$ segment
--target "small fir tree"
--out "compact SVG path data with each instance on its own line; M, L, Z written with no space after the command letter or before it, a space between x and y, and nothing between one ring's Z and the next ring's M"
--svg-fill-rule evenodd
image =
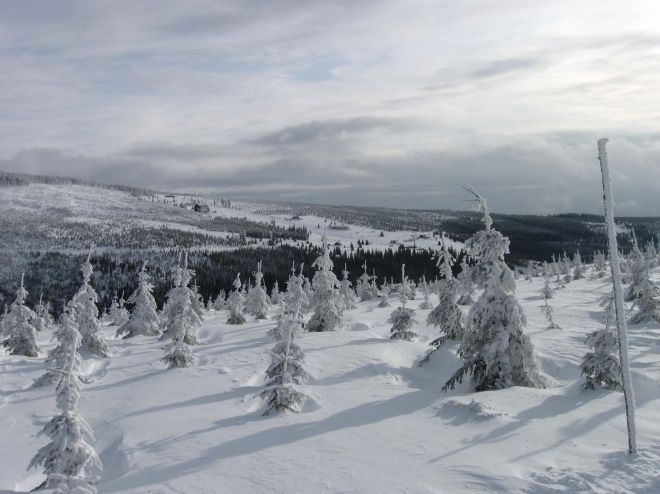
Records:
M362 301L370 301L372 294L370 287L371 278L368 273L367 269L367 265L366 260L363 266L363 273L358 279L356 290L357 297Z
M269 300L263 285L263 274L261 271L262 264L260 260L257 264L257 270L254 274L254 284L251 288L246 299L246 311L257 319L267 319Z
M76 323L81 336L81 348L89 353L98 357L108 357L108 348L100 329L99 315L97 306L98 296L91 284L91 276L93 272L93 268L90 261L91 251L82 267L83 279L83 284L74 297Z
M240 273L237 273L237 276L233 284L234 288L227 301L227 306L229 313L227 324L236 325L244 324L246 320L243 314L244 306L244 297L240 277Z
M387 322L392 324L390 339L399 339L407 341L412 341L417 335L411 328L416 324L416 320L414 316L414 310L405 307L408 300L409 286L409 282L405 273L405 263L402 266L402 279L399 294L399 298L401 306L394 310L390 316Z
M544 296L544 304L539 307L541 312L549 323L548 329L562 329L554 320L554 312L552 306L548 303L548 299Z
M157 306L154 298L152 294L153 288L144 264L138 274L138 285L136 289L128 299L128 303L134 305L133 311L130 315L129 320L117 330L117 337L127 338L139 335L152 336L156 336L160 334L160 323L157 311Z
M24 286L24 278L22 274L16 298L9 311L3 319L4 332L6 337L3 341L3 345L11 355L18 355L30 357L37 357L39 350L37 343L37 332L31 321L38 319L35 313L24 304L28 293Z
M77 410L80 392L80 377L79 373L80 359L78 352L81 345L81 336L75 328L71 312L63 314L62 323L64 335L61 342L66 342L66 351L62 353L61 368L49 369L58 375L56 387L56 405L61 414L53 417L44 427L40 433L50 438L50 443L40 449L32 459L28 468L42 467L47 478L44 488L59 488L60 492L96 492L89 477L102 469L101 461L90 443L94 440L91 428ZM66 490L72 485L76 486L79 490Z
M306 396L294 386L301 384L307 380L308 376L302 365L304 360L304 353L294 340L296 335L302 331L301 321L298 308L286 307L282 316L282 337L275 345L271 352L271 363L266 372L266 385L260 396L266 401L266 409L263 415L278 414L289 412L300 413Z
M420 284L423 297L423 301L418 308L422 310L427 310L432 308L432 304L430 302L431 289L424 276Z
M639 324L648 322L653 320L660 323L660 290L653 281L647 278L637 287L633 304L638 309L632 316L630 320L631 324Z
M573 279L576 280L584 278L584 273L585 269L581 259L581 256L579 250L577 250L573 258Z
M624 301L633 301L641 295L643 286L649 277L647 260L639 248L636 237L633 230L633 249L631 253L631 258L629 263L630 269L630 284L624 294Z
M344 309L348 310L356 308L356 295L352 287L352 285L348 277L349 273L347 269L345 263L342 273L342 278L339 289Z
M474 234L465 244L466 253L477 261L475 279L477 286L483 289L483 293L472 307L468 316L463 339L458 351L459 356L466 362L448 381L443 389L453 389L467 374L471 375L473 385L477 391L507 388L513 386L544 387L543 383L536 366L531 342L523 332L526 320L522 307L515 296L515 281L511 271L504 261L504 255L509 252L509 240L492 227L492 220L485 199L471 188L465 188L472 194L479 209L483 214L484 229Z
M380 289L380 299L378 305L379 308L385 308L390 306L389 299L389 295L391 291L390 287L387 282L386 277L383 284Z
M459 283L453 276L452 267L454 263L453 257L449 251L443 234L441 238L441 244L442 248L437 258L437 266L440 270L441 278L439 286L439 304L429 313L426 324L440 329L440 335L430 343L429 348L420 362L420 366L428 361L433 353L447 341L453 341L461 339L464 333L463 326L463 314L457 303Z
M459 296L457 303L464 306L470 305L474 303L473 294L474 296L474 284L472 280L472 270L467 261L467 256L464 256L461 265L461 271L458 273L457 278L459 289ZM440 284L438 284L438 292L439 294Z
M544 284L540 291L540 292L544 299L550 299L554 297L554 290L550 284L550 280L548 274L546 274L544 280Z
M167 338L171 338L174 343L178 341L180 331L183 327L182 343L186 345L194 345L198 344L196 332L201 325L201 319L198 312L193 304L194 296L193 292L188 285L192 278L193 272L187 268L187 262L184 261L184 266L182 267L179 262L174 272L174 287L166 294L166 301L163 307L161 321L163 328L161 339ZM186 349L180 348L181 354L184 355Z
M333 271L333 265L330 255L330 251L327 240L325 233L323 237L322 253L315 261L312 267L318 268L313 279L313 293L311 303L313 314L308 323L307 327L308 331L313 332L333 331L341 324L343 309L343 304L339 290L339 283Z
M592 349L584 355L581 364L581 372L585 379L584 388L590 390L600 388L621 391L623 390L620 362L618 356L618 342L616 333L611 329L616 322L614 295L612 290L605 312L605 327L590 334L584 342Z
M35 307L34 312L36 316L34 323L35 329L39 332L45 331L51 328L54 323L54 321L50 313L51 307L49 302L43 302L42 295L40 295L39 302Z

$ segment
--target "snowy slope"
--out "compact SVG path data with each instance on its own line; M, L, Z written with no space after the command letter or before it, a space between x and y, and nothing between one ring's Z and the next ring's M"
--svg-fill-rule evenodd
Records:
M561 330L550 330L539 311L541 278L518 283L518 294L529 319L528 331L550 385L546 390L521 388L479 393L470 393L466 386L446 394L439 390L458 364L453 347L436 353L431 363L420 369L414 363L436 333L423 323L429 311L417 311L419 337L417 342L390 341L386 319L393 308L372 310L368 302L346 313L341 332L306 334L298 341L306 353L306 369L314 378L303 388L312 398L298 416L261 417L258 397L272 342L265 334L272 321L250 322L243 326L225 326L226 312L210 312L200 332L202 345L193 348L200 365L189 369L165 370L160 362L162 342L143 336L130 341L109 341L113 357L105 360L86 359L85 369L93 381L82 389L82 412L96 432L96 446L106 467L98 487L100 493L299 493L324 492L383 493L526 492L660 492L660 345L660 324L630 328L631 361L637 398L640 453L636 459L627 458L622 394L614 392L582 392L579 368L585 334L601 326L602 311L597 302L610 291L609 279L572 281L551 300ZM26 492L43 480L39 471L25 472L26 464L45 440L35 436L55 408L52 389L29 389L31 381L42 373L43 360L0 355L0 420L3 446L0 450L0 490ZM43 351L51 345L47 334L41 337ZM105 329L111 339L115 328Z

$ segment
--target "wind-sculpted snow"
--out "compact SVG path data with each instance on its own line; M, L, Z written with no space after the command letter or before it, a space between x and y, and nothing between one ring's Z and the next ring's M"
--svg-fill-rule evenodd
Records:
M262 416L265 371L271 363L272 338L266 333L276 324L276 305L270 308L269 320L255 321L250 315L245 325L229 326L226 310L208 312L198 334L200 344L191 348L197 359L197 367L168 370L161 361L163 341L142 334L125 340L113 338L117 327L103 326L111 358L84 360L81 370L89 377L81 385L80 410L96 435L94 446L105 466L97 488L100 494L174 493L207 494L222 492L259 493L283 492L436 493L490 492L501 493L657 493L660 487L660 423L660 324L654 321L630 327L629 336L630 360L638 408L639 456L627 457L623 394L606 390L584 391L580 368L586 336L604 325L604 313L598 302L612 290L610 277L598 278L590 265L583 278L564 285L553 280L555 318L564 330L550 330L539 308L544 277L518 282L517 296L529 319L526 330L534 346L547 389L517 387L474 393L465 381L446 394L440 388L462 363L455 355L458 343L440 347L423 367L415 365L438 331L423 324L429 311L418 309L423 294L409 302L418 315L415 341L390 340L387 319L392 311L364 301L345 313L339 331L302 334L296 341L304 351L307 382L297 386L309 399L298 415ZM42 375L45 352L54 346L49 330L39 334L40 358L0 355L0 421L3 425L0 453L0 491L27 492L44 480L39 471L26 471L28 461L46 441L36 433L55 412L52 387L31 388L32 381ZM651 278L660 282L660 268L652 269Z

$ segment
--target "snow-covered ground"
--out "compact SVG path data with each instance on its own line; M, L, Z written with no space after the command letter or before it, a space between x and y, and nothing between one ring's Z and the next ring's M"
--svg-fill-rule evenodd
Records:
M372 310L368 301L345 314L343 328L338 332L306 334L298 341L306 353L306 369L313 378L302 389L312 397L300 415L261 417L258 397L272 342L266 334L272 321L250 322L242 326L226 326L226 312L209 312L199 333L202 344L193 348L200 362L195 368L166 370L160 361L163 343L154 338L140 337L127 341L113 340L114 327L105 328L112 358L85 360L84 367L92 382L83 386L81 408L96 433L96 446L105 468L97 490L101 493L402 493L515 492L538 493L644 493L660 493L660 324L630 327L630 350L638 410L639 456L627 458L623 398L620 392L582 391L579 370L586 334L602 326L603 312L598 302L611 291L609 278L572 281L550 300L561 328L550 330L540 312L542 279L518 282L518 295L529 319L527 331L534 343L539 363L549 383L548 389L517 388L473 394L465 385L447 394L439 390L458 365L454 345L435 353L431 362L420 369L415 363L436 333L424 323L428 311L417 311L419 339L414 342L390 341L386 320L393 308ZM55 409L51 388L30 389L31 382L43 372L43 360L0 355L0 490L27 492L43 481L40 472L24 470L33 454L47 441L36 434ZM44 352L52 345L47 334L39 341Z

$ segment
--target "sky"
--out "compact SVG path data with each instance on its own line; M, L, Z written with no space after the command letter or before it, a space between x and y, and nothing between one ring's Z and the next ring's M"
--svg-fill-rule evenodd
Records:
M464 183L482 192L493 211L521 213L603 212L596 140L607 136L618 215L660 215L660 1L464 0L349 0L134 1L0 0L0 170L81 177L98 181L261 199L378 206L466 209Z

